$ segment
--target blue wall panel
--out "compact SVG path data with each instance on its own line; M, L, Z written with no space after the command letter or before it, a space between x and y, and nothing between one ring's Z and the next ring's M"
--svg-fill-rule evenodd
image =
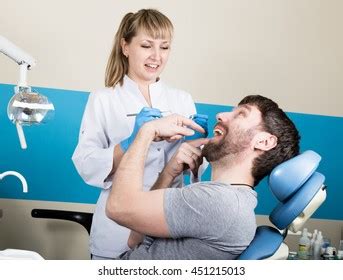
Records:
M34 88L39 92L47 96L54 103L56 112L54 118L46 125L24 128L28 146L27 150L21 150L15 127L7 118L7 104L13 94L13 85L0 84L0 173L11 169L22 173L28 181L29 190L27 194L22 193L19 181L13 177L7 177L0 181L0 198L39 200L84 203L95 203L99 193L98 189L85 184L78 175L71 160L72 153L77 143L79 126L88 95L83 92L56 89ZM341 201L343 197L343 181L341 173L343 169L343 150L340 146L343 142L343 118L294 113L289 113L290 118L295 122L302 136L301 145L301 151L311 149L319 153L323 158L318 170L325 175L328 188L328 198L314 216L316 218L343 220L343 207ZM259 203L256 210L256 214L269 214L276 202L264 180L257 188ZM230 110L230 106L213 105L197 103L198 113L207 113L210 117L210 128L215 124L215 116L218 112ZM210 180L210 170L206 170L203 180Z

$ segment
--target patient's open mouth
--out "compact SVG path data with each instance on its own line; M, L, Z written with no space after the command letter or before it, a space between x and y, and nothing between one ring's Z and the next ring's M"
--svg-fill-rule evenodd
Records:
M224 135L224 133L221 129L217 128L216 127L213 131L214 136L220 136Z

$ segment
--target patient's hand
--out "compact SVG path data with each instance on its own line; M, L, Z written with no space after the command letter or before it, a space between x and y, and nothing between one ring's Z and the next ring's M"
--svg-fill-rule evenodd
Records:
M144 235L138 232L131 230L130 235L127 242L129 248L131 249L135 247L141 243L143 241Z
M189 168L196 177L198 172L199 167L202 163L203 159L200 147L208 142L209 140L205 138L198 139L182 143L178 150L167 164L163 172L167 172L169 176L174 178Z
M170 142L181 139L185 136L190 136L194 134L194 131L197 131L201 133L205 133L205 131L202 127L192 120L176 114L175 114L148 122L143 125L140 131L146 131L144 133L149 134L154 136L153 141L160 141L165 140Z

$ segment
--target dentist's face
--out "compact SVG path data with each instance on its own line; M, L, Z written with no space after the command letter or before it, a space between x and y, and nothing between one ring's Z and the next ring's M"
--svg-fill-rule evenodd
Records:
M164 68L168 60L170 50L171 38L155 39L151 37L144 32L140 31L135 37L133 37L130 43L125 42L125 40L122 41L122 48L124 55L128 57L129 65L128 75L130 78L138 83L151 83L155 82L160 75Z

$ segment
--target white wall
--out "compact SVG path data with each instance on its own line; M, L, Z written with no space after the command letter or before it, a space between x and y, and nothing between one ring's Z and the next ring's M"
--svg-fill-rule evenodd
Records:
M257 93L273 98L284 108L289 111L339 116L343 116L343 39L341 35L343 2L339 0L226 0L198 1L176 0L170 1L128 0L122 1L104 0L100 1L90 0L57 1L35 0L26 1L14 0L0 0L0 34L7 37L32 54L39 61L37 66L28 76L32 85L48 87L89 91L103 86L104 71L114 35L120 21L125 13L143 8L158 8L172 19L176 30L171 59L163 77L175 86L191 92L196 102L234 105L246 94ZM16 83L18 74L16 65L3 56L0 56L0 83Z

